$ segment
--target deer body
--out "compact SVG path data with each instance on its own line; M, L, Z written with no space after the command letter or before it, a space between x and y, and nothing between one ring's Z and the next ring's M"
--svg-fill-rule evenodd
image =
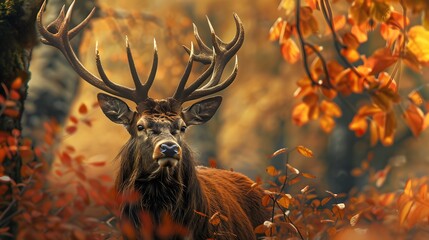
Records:
M110 81L103 69L98 50L96 48L96 64L100 77L95 76L87 70L75 55L70 44L70 39L86 26L94 12L94 10L77 26L69 30L69 25L74 1L65 14L63 8L57 18L46 29L42 23L42 16L46 3L44 3L37 17L37 24L44 43L59 48L76 72L87 82L111 95L98 93L98 102L104 114L113 122L125 126L131 137L120 152L121 164L116 183L118 193L137 192L139 196L137 201L123 203L121 207L122 219L131 223L137 235L128 237L140 239L241 239L245 240L254 239L253 229L268 219L268 213L261 205L262 189L254 186L254 182L242 174L223 170L196 167L191 151L183 138L188 126L204 124L215 114L223 99L219 96L207 97L228 87L235 79L238 69L237 56L233 71L226 80L221 81L222 73L228 63L237 53L244 41L244 29L238 16L234 14L237 32L232 41L225 43L216 35L210 22L208 22L211 31L212 47L208 47L201 39L194 24L194 33L199 49L198 53L194 52L193 44L184 50L189 54L189 59L182 77L173 96L163 99L153 99L148 96L149 90L154 81L158 62L158 55L155 40L153 63L147 80L142 84L137 73L128 40L126 42L126 49L130 70L135 88L126 87ZM210 66L191 84L187 84L194 61ZM125 102L115 96L128 99L137 103L136 111L132 111ZM181 107L185 102L205 98L187 107ZM176 225L176 233L164 229Z
M145 223L139 220L141 212L149 213L154 227L153 232L139 233L141 235L157 236L157 225L161 224L163 214L170 216L174 222L188 229L193 239L206 239L210 238L223 239L255 239L253 229L258 225L262 224L267 217L266 211L260 204L263 193L260 188L252 188L253 181L242 174L230 171L200 167L196 167L191 151L184 141L181 135L174 131L174 126L178 129L183 118L174 118L173 108L169 101L156 101L152 103L161 105L152 108L160 111L143 114L135 124L143 124L145 129L140 137L132 137L121 151L121 169L117 178L117 188L119 192L136 191L140 194L139 200L122 206L124 216L131 220L136 229L145 229ZM157 141L166 141L166 139L180 146L181 157L177 164L174 168L160 168L158 163L153 160L153 152L156 151ZM217 213L227 217L217 225L210 224L208 219ZM139 135L138 131L130 131L132 136ZM99 101L103 107L105 100L99 97ZM199 214L204 213L206 217Z

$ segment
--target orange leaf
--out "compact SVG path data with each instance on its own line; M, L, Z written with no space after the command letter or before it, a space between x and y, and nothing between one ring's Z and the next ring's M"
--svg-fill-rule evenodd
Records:
M335 122L333 118L329 116L325 115L323 115L320 119L320 126L323 131L327 133L330 133L333 129L335 126Z
M287 195L284 196L276 201L282 206L286 208L289 208L290 203L291 199L291 197Z
M342 111L341 110L336 103L329 101L323 100L320 105L321 111L325 113L323 114L329 115L327 116L339 117L342 115Z
M309 173L302 173L302 176L306 178L312 179L316 178L316 176Z
M280 172L273 166L269 166L266 168L266 172L271 176L275 176L279 174Z
M341 54L345 57L348 58L346 59L352 63L358 61L360 59L360 55L358 51L355 49L349 48L345 48L341 50Z
M309 149L303 146L297 146L296 148L298 152L299 153L304 156L309 158L313 157L313 152Z
M304 103L300 103L293 108L292 113L292 119L295 125L302 126L304 125L309 121L309 117L308 114L310 109L308 105Z
M281 43L281 53L284 59L288 62L292 64L297 62L300 58L300 51L294 40L289 38Z
M11 89L14 90L18 90L20 89L22 85L22 81L23 81L21 76L19 76L12 82L11 87Z
M408 99L413 103L419 106L424 102L423 98L419 92L415 90L414 90L408 94Z
M418 136L422 132L424 124L424 115L421 109L414 105L415 104L410 104L406 110L403 114L403 116L405 119L407 124L413 133L414 136Z
M413 201L409 201L402 207L404 208L400 209L400 225L404 225L403 224L405 221L411 209L414 204L414 202Z

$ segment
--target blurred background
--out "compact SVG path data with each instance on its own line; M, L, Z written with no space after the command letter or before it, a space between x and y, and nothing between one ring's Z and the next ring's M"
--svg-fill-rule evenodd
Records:
M356 138L353 132L348 129L348 125L355 113L342 102L336 103L342 108L343 116L338 119L335 129L329 134L324 133L316 121L301 127L294 126L291 119L291 109L300 100L294 99L293 94L297 87L296 82L304 76L302 61L291 65L283 60L277 43L268 41L269 30L281 12L278 8L280 0L243 0L165 1L130 0L126 1L100 0L95 2L78 1L74 17L77 21L87 14L95 4L98 9L88 28L73 42L81 60L91 72L96 73L94 48L97 41L105 71L112 81L132 87L132 81L127 63L125 48L125 35L129 39L140 78L146 79L152 63L153 49L153 38L157 41L159 60L158 72L150 94L153 98L164 98L172 94L184 70L188 57L182 46L194 41L192 23L196 24L203 39L210 43L207 15L210 19L218 35L225 41L229 41L235 35L234 12L240 16L245 28L245 42L239 53L239 73L234 83L220 94L225 98L221 107L213 119L205 125L192 127L188 132L187 139L202 165L208 165L211 160L215 160L219 168L232 169L244 173L252 178L259 176L266 177L265 170L267 165L283 166L282 159L270 159L270 155L278 149L304 145L314 152L314 158L306 158L292 153L290 162L294 167L317 176L316 182L322 190L329 189L336 192L347 192L354 186L362 186L368 182L368 177L389 165L390 171L384 188L395 189L401 186L408 177L426 175L429 169L429 156L426 144L429 137L427 131L415 139L401 121L396 143L389 147L379 146L371 147L367 136ZM96 94L100 91L78 78L53 48L40 45L34 52L31 70L32 74L25 120L27 135L42 142L46 129L42 123L54 120L63 129L76 125L70 117L79 116L83 103L90 108L84 118L90 123L79 123L77 132L64 130L54 141L56 150L72 145L78 153L84 154L88 162L107 161L104 167L85 170L115 174L118 162L114 160L121 147L130 137L123 127L110 122L97 107L92 107L96 101ZM404 68L401 81L402 93L405 97L417 83L421 84L429 80L427 69L420 75ZM381 38L375 35L359 50L366 54L382 43ZM63 1L51 0L46 14L57 14ZM190 79L194 79L204 70L204 66L194 65L193 74ZM327 45L325 50L329 57L330 46L329 37L324 37L318 43ZM364 175L358 174L358 169L364 169L367 164L372 170ZM337 11L348 9L337 2L333 7ZM352 96L346 100L352 102L358 101ZM327 27L320 21L321 32ZM54 154L52 160L54 170L56 158ZM229 74L232 66L223 73ZM49 60L55 55L59 60ZM133 103L129 103L130 108L134 109Z

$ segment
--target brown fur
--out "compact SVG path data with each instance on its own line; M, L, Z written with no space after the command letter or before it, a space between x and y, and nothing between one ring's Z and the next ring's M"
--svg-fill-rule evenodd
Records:
M129 140L124 146L120 154L121 165L116 182L116 186L119 193L138 192L139 196L138 200L133 202L124 201L121 207L122 217L132 223L140 239L192 239L196 240L212 238L217 239L255 239L254 228L268 219L268 213L261 204L263 190L258 187L252 188L253 181L239 173L223 170L200 167L196 167L191 151L184 140L184 130L187 124L200 124L208 121L220 103L219 98L204 100L185 110L173 99L156 100L148 99L138 107L139 112L132 113L124 103L119 100L106 96L101 96L99 100L100 104L109 118L116 122L125 124L131 136ZM178 147L177 152L176 164L168 167L163 167L158 163L159 158L153 156L164 156L160 148L162 143L174 144ZM165 234L159 229L165 229L165 216L170 217L174 225L179 225L187 229L188 233ZM219 216L220 221L216 221L215 215Z

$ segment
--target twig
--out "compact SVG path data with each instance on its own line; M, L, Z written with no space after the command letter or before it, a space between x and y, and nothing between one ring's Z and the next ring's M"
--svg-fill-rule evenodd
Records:
M341 53L341 50L345 47L341 42L335 30L333 22L333 18L331 6L329 0L321 0L320 4L320 8L322 11L324 17L331 31L332 36L334 41L334 46L337 54L340 58L346 65L348 67L361 79L362 75L359 71L358 72L354 65L347 60Z
M319 84L313 77L311 73L310 69L308 65L308 56L306 51L305 50L305 46L306 44L303 37L300 24L300 7L301 5L300 0L296 0L296 28L298 36L299 41L300 43L301 53L303 60L304 67L306 74L314 86L315 85L319 85Z

